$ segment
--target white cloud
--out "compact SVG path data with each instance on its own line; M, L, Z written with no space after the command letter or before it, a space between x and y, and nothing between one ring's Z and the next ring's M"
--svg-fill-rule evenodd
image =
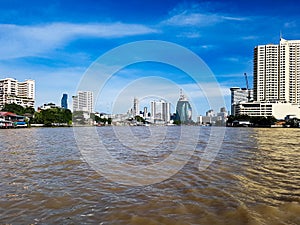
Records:
M245 36L241 38L244 40L255 40L259 38L258 36L250 35L249 36Z
M166 20L161 23L165 25L176 26L202 26L202 27L214 25L221 22L226 21L243 21L247 19L243 17L236 17L226 16L218 14L204 13L194 12L190 12L187 10L184 11L178 14L172 16Z
M240 60L240 58L236 57L224 57L223 60L233 62L239 62Z
M185 33L178 34L177 37L182 38L190 38L192 39L201 37L201 34L198 32L183 32Z
M216 47L215 45L201 45L200 47L203 49L212 49Z
M127 36L140 35L159 32L158 31L143 25L135 24L114 23L106 24L97 23L91 24L56 23L44 25L35 25L31 26L27 25L3 24L0 24L0 59L14 58L28 56L35 56L53 49L61 47L67 44L68 42L78 38L86 37L103 38L118 38Z
M284 23L284 27L287 28L296 28L297 26L296 22L294 21L290 21L292 22L288 22Z

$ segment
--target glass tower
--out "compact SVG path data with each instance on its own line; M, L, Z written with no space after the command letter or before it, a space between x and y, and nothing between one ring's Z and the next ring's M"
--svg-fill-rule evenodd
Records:
M179 121L184 124L185 123L190 123L192 120L192 108L188 100L184 94L183 94L181 89L180 96L180 97L177 103L176 110L176 120Z
M67 94L63 94L61 101L61 107L65 109L69 108L68 107L67 98L68 98Z

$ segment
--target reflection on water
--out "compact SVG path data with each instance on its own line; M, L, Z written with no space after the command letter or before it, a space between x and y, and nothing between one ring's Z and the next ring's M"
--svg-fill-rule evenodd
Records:
M300 150L299 144L300 136L300 129L271 129L227 128L222 147L215 160L206 171L199 172L198 166L210 133L210 128L190 127L192 133L197 129L201 129L197 148L193 156L180 172L161 183L139 187L125 186L111 182L94 171L89 166L82 158L76 146L72 128L57 128L0 130L0 181L0 224L129 224L300 224L300 166L299 162ZM153 162L164 156L171 149L162 149L161 154L157 150L146 154L142 151L133 152L124 150L117 152L112 142L105 142L110 143L114 156L128 160L132 159ZM146 127L135 127L134 132L144 138L150 135ZM97 131L110 138L113 128L101 127ZM142 147L144 142L139 142Z

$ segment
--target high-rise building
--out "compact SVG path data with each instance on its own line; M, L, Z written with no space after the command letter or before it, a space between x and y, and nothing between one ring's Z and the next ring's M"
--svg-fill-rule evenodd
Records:
M236 107L239 103L244 102L252 101L253 99L253 90L251 89L236 87L232 87L231 89L230 87L231 95L231 115L236 115Z
M294 103L300 105L300 40L286 40L281 37L279 45L272 44L256 46L254 50L254 100L262 102L274 102L278 101L283 102Z
M18 96L24 98L29 98L34 99L35 97L35 81L33 80L27 80L24 82L18 82Z
M35 81L33 80L27 80L23 82L19 82L15 79L11 78L6 78L1 80L0 81L0 108L1 108L6 104L10 104L14 103L22 106L26 108L27 107L34 107L35 101Z
M235 112L236 115L246 114L250 116L273 116L278 119L284 119L287 115L292 115L300 118L300 40L286 40L281 37L279 45L273 44L263 45L259 45L254 48L254 77L253 84L254 88L253 92L254 100L253 102L242 102L236 105Z
M159 100L161 101L151 101L151 116L154 121L155 122L159 122L159 121L167 123L170 122L170 103L167 102L163 100Z
M184 94L183 95L182 90L180 90L180 97L177 103L176 110L176 120L181 122L182 123L190 123L192 120L192 108L188 100Z
M78 91L76 96L72 96L73 102L73 111L80 111L92 113L94 112L94 105L93 92L89 91Z
M143 116L145 118L149 117L148 116L148 108L146 107L144 107Z
M140 115L139 106L139 100L136 98L134 98L133 107L133 116L137 116Z
M68 109L68 101L67 103L68 95L67 94L63 94L61 101L61 107L65 109Z

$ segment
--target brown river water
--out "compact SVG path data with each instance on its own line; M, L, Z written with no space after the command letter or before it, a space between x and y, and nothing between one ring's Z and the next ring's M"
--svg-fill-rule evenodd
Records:
M0 224L146 224L231 224L247 224L251 225L262 224L287 224L300 225L300 129L286 129L226 128L224 137L214 141L222 142L220 150L208 168L203 171L198 170L198 166L209 137L211 127L191 127L191 132L199 131L196 150L182 169L172 176L160 182L142 186L132 186L113 182L108 178L97 172L85 161L77 147L72 128L39 128L0 130ZM172 152L172 146L168 144L168 139L175 139L170 135L165 137L162 145L150 152L130 150L125 147L113 147L121 144L113 134L114 130L124 128L100 127L96 130L100 136L106 135L105 146L110 150L113 157L125 162L139 165L161 161ZM141 140L135 144L141 149L145 149L144 142L150 134L148 127L131 127L131 131ZM151 132L159 132L164 127L155 127ZM170 127L171 134L181 127Z

